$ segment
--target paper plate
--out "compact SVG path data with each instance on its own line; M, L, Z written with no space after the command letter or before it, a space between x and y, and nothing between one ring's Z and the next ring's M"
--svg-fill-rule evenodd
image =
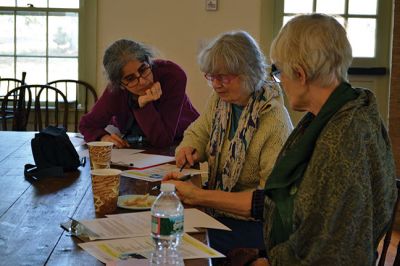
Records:
M117 202L118 207L127 209L136 210L146 210L150 209L152 205L156 198L156 196L146 195L124 195L118 197L118 204Z

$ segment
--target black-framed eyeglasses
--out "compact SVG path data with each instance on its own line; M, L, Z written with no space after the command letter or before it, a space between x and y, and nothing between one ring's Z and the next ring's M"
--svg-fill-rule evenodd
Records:
M131 88L135 87L139 84L140 78L144 78L145 79L152 73L151 69L151 65L147 63L143 63L139 68L138 71L139 75L138 76L135 74L130 74L126 76L121 80L121 84L125 86L126 87Z
M275 64L272 64L271 66L271 70L270 75L274 80L276 82L280 83L281 81L281 71L278 69L277 68Z

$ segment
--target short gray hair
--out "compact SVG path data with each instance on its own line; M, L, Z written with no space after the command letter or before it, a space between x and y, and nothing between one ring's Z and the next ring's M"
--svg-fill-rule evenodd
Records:
M228 74L237 74L243 76L244 86L250 91L260 90L266 78L266 68L267 66L265 57L258 44L250 34L244 31L234 31L225 33L219 36L207 45L200 53L198 57L198 61L200 66L200 70L205 73L219 73L224 72Z
M152 59L154 55L151 49L147 46L141 43L134 41L125 39L121 39L111 44L106 50L103 59L103 65L107 75L108 80L111 82L114 87L119 87L122 76L122 70L125 65L130 61L135 60L142 62L147 61L150 65Z
M334 17L323 14L318 14L299 15L290 20L280 31L278 35L272 43L270 53L271 60L291 79L295 78L295 74L294 70L299 66L304 69L307 77L307 81L317 82L322 86L330 86L335 79L342 81L347 81L347 72L352 60L352 50L344 28Z

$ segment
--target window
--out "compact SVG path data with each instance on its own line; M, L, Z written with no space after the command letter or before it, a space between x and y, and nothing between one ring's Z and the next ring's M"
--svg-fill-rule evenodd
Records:
M367 0L286 0L284 1L276 1L277 7L277 12L282 13L281 21L275 24L280 25L275 30L276 34L282 24L284 24L294 16L301 13L309 13L313 12L324 13L336 16L338 21L345 27L351 44L353 49L353 54L355 65L362 66L366 64L380 65L380 59L383 55L390 39L387 26L379 27L383 25L390 25L390 21L385 21L386 17L382 15L385 9L389 8L387 3L381 3L388 1Z
M85 52L85 45L79 44L95 42L95 38L89 39L85 33L85 23L89 25L95 30L93 16L86 16L88 12L96 13L96 0L85 1L75 0L62 1L56 0L1 0L0 5L0 23L2 29L0 33L0 77L21 78L21 72L27 72L26 83L31 84L42 84L59 79L81 79L93 84L95 80L95 71L94 62L82 66L81 62L88 56ZM73 101L77 98L74 90L67 94L69 101ZM91 57L96 50L92 48ZM88 69L91 65L93 70Z

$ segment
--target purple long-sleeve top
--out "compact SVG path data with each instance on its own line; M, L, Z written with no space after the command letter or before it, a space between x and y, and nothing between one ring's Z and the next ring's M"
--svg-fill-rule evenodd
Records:
M182 138L184 130L200 115L191 103L185 92L187 79L184 71L176 64L170 61L160 60L153 60L152 70L154 82L160 82L162 92L162 96L156 101L151 102L147 104L142 108L132 108L130 103L129 91L118 88L114 88L109 84L103 94L95 104L90 112L84 115L81 119L79 127L80 132L84 135L85 141L93 141L98 140L107 133L104 129L108 124L112 124L120 129L121 133L125 131L128 122L133 114L136 122L152 146L159 147L165 147L171 145L174 141Z

